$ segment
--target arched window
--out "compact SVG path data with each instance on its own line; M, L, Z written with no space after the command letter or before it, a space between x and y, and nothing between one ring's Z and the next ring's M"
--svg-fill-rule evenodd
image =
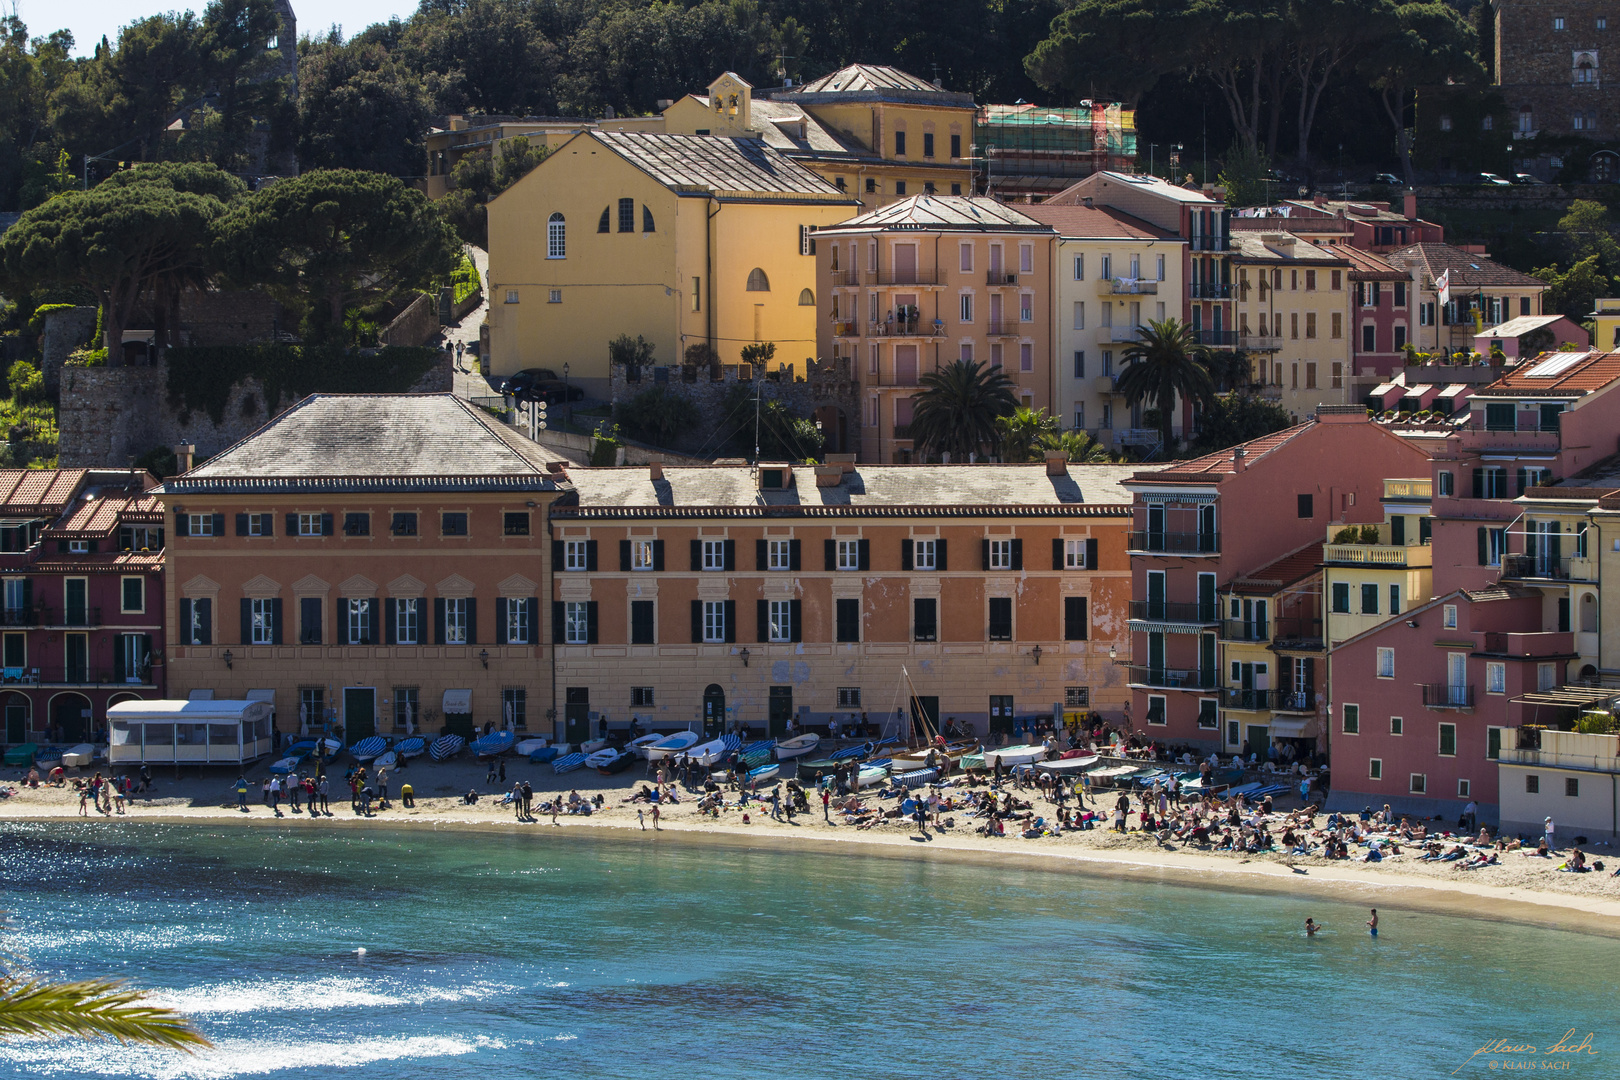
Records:
M599 219L597 233L610 233L610 208L605 206Z
M555 212L549 217L547 232L548 253L547 257L551 259L561 259L566 258L566 225L564 216L559 212Z
M755 268L748 275L746 286L746 291L770 292L770 286L765 272L759 268Z
M654 218L648 206L643 203L642 226L643 233L651 233L656 231L655 227Z
M799 305L814 307L816 302L813 290L806 288L801 291L799 299Z

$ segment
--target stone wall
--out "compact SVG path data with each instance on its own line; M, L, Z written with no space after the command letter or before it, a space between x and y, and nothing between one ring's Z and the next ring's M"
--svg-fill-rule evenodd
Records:
M42 343L42 373L47 394L54 394L58 388L60 371L68 355L88 342L94 333L98 309L94 306L79 306L50 312L45 315Z
M1610 36L1620 30L1620 11L1611 0L1500 0L1497 10L1496 43L1497 84L1516 130L1521 109L1530 109L1532 130L1549 134L1578 135L1612 142L1620 130L1620 80L1613 68L1616 60ZM1592 82L1576 81L1576 63L1579 58L1593 61ZM1618 21L1615 27L1599 30L1596 21L1601 17ZM1573 127L1576 114L1582 115L1582 129ZM1562 29L1555 28L1555 19L1562 21Z
M440 325L438 306L434 299L425 294L420 294L384 328L379 333L379 342L384 345L399 346L419 346L428 343L439 333Z
M168 400L168 364L151 367L68 367L61 370L59 422L59 459L62 467L126 466L155 447L170 447L179 442L195 444L198 455L210 457L263 426L270 419L297 403L285 394L272 414L267 415L264 389L257 379L247 379L232 386L221 424L216 425L205 410L179 410ZM451 354L445 353L441 361L410 389L414 392L448 393L452 390Z
M778 400L795 413L822 420L827 452L854 450L860 419L859 383L853 378L847 357L789 365L789 370L777 378L763 378L761 392L765 400ZM694 443L701 442L725 421L723 402L739 382L752 390L756 387L749 365L723 365L713 368L684 365L634 367L613 363L610 373L610 401L617 407L647 389L661 384L691 401L699 413L699 422L694 428ZM677 444L676 449L694 448Z

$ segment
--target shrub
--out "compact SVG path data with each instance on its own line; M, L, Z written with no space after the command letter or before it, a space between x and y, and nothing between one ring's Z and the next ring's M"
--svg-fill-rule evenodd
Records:
M1335 533L1332 542L1336 544L1352 544L1357 543L1359 535L1359 529L1355 526L1347 526Z
M619 420L632 438L658 445L668 445L683 432L695 426L699 421L698 411L689 399L681 394L670 391L666 385L656 385L640 392L628 402L619 407Z
M1368 545L1377 544L1379 540L1379 527L1375 524L1362 524L1359 529L1359 543Z
M95 367L106 366L108 361L108 350L104 347L91 349L87 347L78 349L69 354L63 363L67 366L82 367Z

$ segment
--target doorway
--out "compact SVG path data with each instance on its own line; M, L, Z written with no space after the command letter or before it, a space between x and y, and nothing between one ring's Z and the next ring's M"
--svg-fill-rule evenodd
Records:
M78 743L88 741L91 729L91 709L89 700L77 694L62 694L51 702L52 717L59 740L66 743Z
M345 687L343 691L344 723L345 736L350 745L376 734L376 688Z
M5 720L6 742L13 744L28 742L30 709L28 700L14 694L7 699L4 712Z
M590 739L589 694L588 687L567 687L565 693L565 741L571 743L582 743Z
M726 714L725 693L718 684L709 684L704 691L702 702L704 733L706 738L715 738L724 733Z
M769 691L768 738L783 738L786 734L788 724L793 712L793 690L791 686L771 686Z
M1269 758L1269 741L1268 737L1269 729L1267 725L1247 725L1247 745L1250 753L1260 755L1263 760Z
M910 699L910 707L913 729L919 739L926 739L939 732L938 705L939 700L937 696L921 696L913 695ZM1003 697L1001 703L1006 716L1011 717L1013 706L1011 697Z

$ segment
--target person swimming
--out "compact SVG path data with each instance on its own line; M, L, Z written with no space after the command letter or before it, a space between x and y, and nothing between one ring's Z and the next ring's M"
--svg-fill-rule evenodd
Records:
M1308 917L1305 921L1305 930L1308 936L1315 936L1321 928L1320 924L1316 924L1312 918Z

